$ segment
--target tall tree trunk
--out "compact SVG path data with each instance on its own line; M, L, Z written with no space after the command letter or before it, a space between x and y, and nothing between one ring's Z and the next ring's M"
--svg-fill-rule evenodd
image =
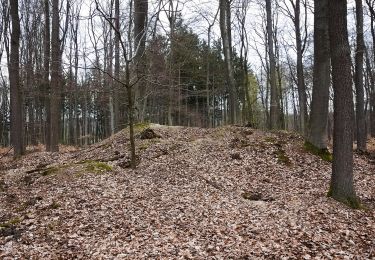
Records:
M45 113L46 121L44 129L45 129L44 134L44 138L46 146L46 150L49 151L51 150L50 128L51 120L51 111L50 102L51 88L49 78L50 66L51 46L50 25L50 21L49 0L44 0L44 14L45 18L44 25L44 47L43 45L44 53L44 59L43 63L44 68L43 75L43 80L44 92L42 96L42 102L45 107Z
M333 148L333 160L331 181L328 195L339 201L347 204L353 207L358 207L359 203L355 191L353 183L353 111L354 113L353 101L351 67L350 48L348 40L347 21L347 0L329 0L329 28L330 48L332 67L332 74L334 94L334 125Z
M268 76L271 89L270 115L269 120L270 120L269 125L271 129L280 129L281 127L279 118L280 108L276 78L276 65L274 51L274 47L272 18L272 5L271 0L266 0L267 26L266 24L267 30L267 39L268 49L269 63L270 67Z
M60 58L60 47L59 32L60 28L59 19L59 0L52 0L52 22L51 53L51 87L50 106L51 112L50 127L50 137L49 135L51 145L49 151L55 152L59 150L58 146L59 138L59 129L60 107L60 65L61 67Z
M370 73L371 77L369 78L372 79L370 95L370 128L371 136L375 138L375 83L374 85L375 79L375 74L372 70ZM374 1L372 0L366 0L366 3L370 12L370 18L371 22L370 24L372 40L373 45L374 47L375 45L375 18ZM375 49L373 46L372 50L373 61L375 61ZM369 65L367 69L371 70ZM370 66L370 62L369 60L369 64Z
M230 4L229 0L220 0L220 28L224 54L226 69L226 77L228 86L229 100L229 123L232 124L236 123L237 119L237 98L238 100L235 81L234 76L232 56L231 32L230 15Z
M144 119L144 113L147 99L145 94L145 90L146 82L144 78L146 71L146 65L144 53L145 51L145 45L147 25L148 1L142 0L134 0L134 42L135 56L136 76L139 80L134 87L135 97L134 104L137 109L138 113L138 120L142 122Z
M314 5L314 72L310 123L310 132L307 140L313 145L319 149L327 149L327 127L328 119L329 97L330 75L329 37L328 28L328 0L315 0Z
M356 130L357 138L357 150L362 151L366 151L366 143L367 139L366 128L365 114L364 107L364 97L363 74L363 64L364 52L365 44L364 46L363 23L363 9L362 0L356 0L356 16L357 24L356 22L357 40L357 45L355 59L355 76L356 98L356 120L357 132Z
M14 148L14 156L17 157L24 154L25 151L24 138L23 105L23 100L22 91L20 83L19 61L20 31L20 21L18 11L18 0L10 1L10 14L12 26L11 41L10 63L8 67L9 72L10 88L10 122L11 143Z
M298 93L300 113L299 112L300 120L300 125L302 133L307 137L307 123L308 119L307 106L307 100L306 87L304 78L303 57L303 52L302 39L300 25L300 17L301 13L300 8L300 0L296 0L294 11L295 11L294 21L295 27L296 44L297 52L297 77Z
M115 31L116 29L115 36L115 48L114 46L115 52L115 58L114 75L115 79L119 80L120 78L120 36L118 32L119 32L120 28L120 7L119 0L115 0ZM115 132L121 131L122 127L120 117L121 117L120 112L120 89L121 87L119 83L115 80L113 82L114 88L114 92L113 90L114 95L113 99L114 111L114 118Z

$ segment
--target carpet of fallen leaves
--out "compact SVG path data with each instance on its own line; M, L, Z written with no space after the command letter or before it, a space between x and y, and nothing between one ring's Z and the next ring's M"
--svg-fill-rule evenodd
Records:
M375 259L375 162L373 154L355 156L355 186L364 206L363 210L353 210L327 197L327 193L331 171L330 164L303 150L303 140L298 135L285 132L264 132L248 128L230 127L211 129L151 126L161 138L137 140L138 165L136 170L129 169L127 148L130 143L124 130L108 139L84 149L64 147L60 153L45 153L40 147L14 162L9 155L1 157L0 192L0 259L6 259L353 259Z

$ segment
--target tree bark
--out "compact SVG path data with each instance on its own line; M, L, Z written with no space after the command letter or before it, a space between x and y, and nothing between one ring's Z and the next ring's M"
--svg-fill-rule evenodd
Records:
M147 26L148 0L134 0L134 43L135 55L136 77L140 79L134 87L135 97L135 106L138 112L138 119L140 122L144 121L144 113L147 99L145 94L145 90L146 82L143 78L146 71L146 64L144 54L145 50L145 46Z
M268 49L269 63L270 67L268 76L271 89L270 114L270 120L269 124L271 129L280 129L281 125L279 120L280 106L279 102L278 91L276 81L276 65L274 51L273 31L272 18L272 9L271 0L266 0L267 26L266 24L267 30L267 39Z
M375 74L372 70L370 73L371 75L370 79L372 79L371 85L370 98L370 132L372 137L375 137L375 83L374 85L375 78ZM366 3L370 12L370 16L371 24L370 29L371 27L371 32L373 47L375 43L375 18L374 1L372 0L366 0ZM374 61L375 59L375 48L372 48L373 56L372 54ZM371 70L369 65L369 70ZM370 65L370 60L369 63Z
M18 10L18 0L10 1L10 14L12 27L11 38L11 42L10 63L8 67L9 72L10 88L10 124L11 143L14 148L14 156L17 157L23 155L25 151L24 136L23 108L23 98L22 91L20 83L19 61L20 33L20 22Z
M120 78L120 36L117 32L119 32L120 26L120 7L119 0L115 0L115 31L116 29L115 36L115 42L114 46L115 52L115 58L114 75L115 79L119 80ZM121 130L123 126L121 125L120 112L120 89L121 87L119 83L115 80L113 82L114 89L113 93L114 93L113 101L114 109L114 118L115 132L117 132Z
M52 25L51 48L51 89L50 106L51 112L50 127L50 147L49 151L53 152L57 152L59 149L58 145L59 139L59 128L60 106L60 68L61 64L60 59L60 47L59 32L60 28L59 17L59 0L53 0L52 5Z
M356 0L356 16L357 24L356 22L357 40L356 39L357 45L355 59L355 77L356 99L356 120L357 132L356 130L357 138L357 151L366 151L366 143L367 139L366 128L365 114L364 107L364 97L363 74L363 64L364 52L365 44L364 46L363 23L363 9L362 0Z
M296 0L294 9L295 15L294 19L295 29L296 44L297 52L297 79L298 91L300 114L299 112L300 120L300 125L302 133L307 137L307 123L308 119L307 106L307 100L306 87L304 78L303 57L303 52L304 52L302 44L302 39L300 25L300 0Z
M328 119L329 97L330 75L329 37L328 32L328 0L315 0L314 5L314 71L311 109L310 122L310 131L308 140L311 144L320 149L327 149L327 125Z
M226 77L228 86L229 100L229 123L232 124L236 123L237 119L237 98L238 100L235 81L234 76L232 56L231 32L230 15L230 4L228 0L220 0L220 28L223 47L224 56L226 68Z
M330 48L332 67L332 72L334 95L334 125L333 148L333 159L332 172L329 195L335 199L354 207L358 207L359 203L355 191L353 181L353 111L354 113L353 101L351 67L350 48L348 40L347 19L347 0L329 0L329 28Z

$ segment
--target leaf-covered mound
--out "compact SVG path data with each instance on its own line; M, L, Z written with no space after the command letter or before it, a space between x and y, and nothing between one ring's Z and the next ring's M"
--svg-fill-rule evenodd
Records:
M33 152L14 162L7 156L2 158L2 172L0 176L0 258L45 259L191 259L246 259L315 258L340 259L349 258L370 259L375 257L374 235L375 231L375 164L369 155L355 155L355 177L358 194L365 206L364 210L353 210L327 197L330 175L330 163L306 151L302 139L297 135L285 132L267 133L247 128L233 127L210 129L172 127L150 126L160 138L146 139L137 139L138 166L135 171L127 167L129 142L127 130L123 131L102 142L81 150L71 149L58 153Z

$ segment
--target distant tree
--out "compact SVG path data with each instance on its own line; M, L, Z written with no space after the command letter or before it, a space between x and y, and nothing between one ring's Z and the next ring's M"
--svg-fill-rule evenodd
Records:
M24 138L23 105L23 96L20 81L20 36L20 20L19 15L18 0L10 1L10 15L12 28L11 37L11 43L10 62L8 66L10 83L10 120L11 124L10 128L11 138L11 143L14 148L14 156L16 157L24 154L25 151Z
M359 207L359 202L354 188L353 179L353 117L354 107L353 103L352 82L351 67L350 48L348 39L347 20L347 0L330 0L328 5L329 7L329 26L330 48L332 67L332 73L334 96L334 123L333 146L333 161L330 188L328 195L337 200L353 207Z
M356 133L357 137L357 149L360 151L366 151L366 144L367 138L366 127L365 112L364 110L365 106L364 97L363 74L363 63L365 47L364 41L363 22L363 9L362 0L356 0L356 27L357 37L356 42L357 42L355 58L355 79L354 77L356 92L356 123L357 129Z
M369 95L370 101L369 99L370 115L370 132L372 137L375 137L375 74L373 70L373 68L371 68L371 63L375 63L374 62L375 58L375 47L374 49L375 43L375 1L373 0L366 0L366 2L368 9L370 13L370 27L372 42L372 55L369 54L370 50L366 53L366 65L369 76L370 82L369 91ZM372 62L370 60L370 56L372 56Z
M114 25L116 32L115 30L114 49L115 55L114 74L114 78L116 79L120 79L120 39L121 35L118 33L116 33L120 31L120 2L119 0L115 0L115 18ZM114 82L113 80L114 88L114 94L113 99L114 105L113 103L114 109L113 107L114 113L114 131L117 132L121 130L124 126L121 123L120 106L121 108L120 101L120 96L122 92L121 89L121 84L115 80ZM132 1L131 0L130 5L132 5Z
M285 1L285 8L282 8L286 16L290 18L293 23L294 27L295 38L296 44L297 62L296 66L297 74L297 87L298 91L299 111L299 119L301 131L307 137L307 123L308 119L307 102L307 98L305 78L304 68L303 61L303 55L306 49L307 39L307 31L304 36L302 34L303 32L301 28L302 26L306 28L307 26L307 2L300 0L291 0ZM302 15L301 10L301 2L305 11L305 21L301 24L301 19Z
M314 3L314 68L313 83L312 98L309 129L308 142L319 149L327 149L327 131L328 115L329 97L330 75L329 37L328 28L328 0L315 0Z

